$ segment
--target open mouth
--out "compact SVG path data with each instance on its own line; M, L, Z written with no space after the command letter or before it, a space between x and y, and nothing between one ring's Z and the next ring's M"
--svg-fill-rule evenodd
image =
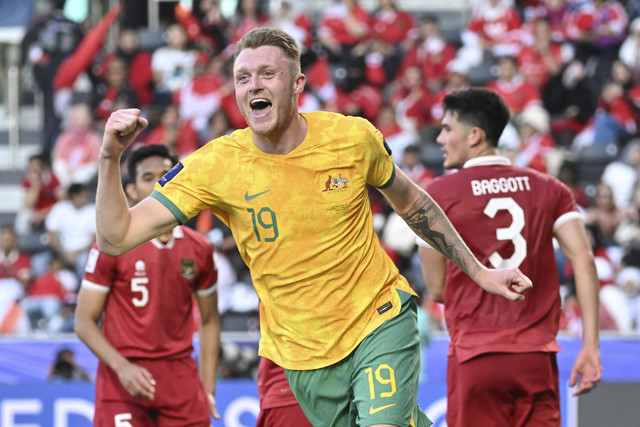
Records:
M253 99L250 103L250 107L253 115L256 117L262 117L266 115L270 110L272 106L272 102L264 98Z

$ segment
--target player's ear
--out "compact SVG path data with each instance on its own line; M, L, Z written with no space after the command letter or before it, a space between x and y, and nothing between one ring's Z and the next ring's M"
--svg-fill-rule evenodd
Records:
M294 83L294 90L295 94L299 94L303 92L306 82L306 77L303 73L298 73L295 78Z
M486 142L485 134L484 131L479 127L476 126L472 127L468 135L468 139L469 145L470 147L474 147L483 142Z
M125 193L129 199L134 200L136 199L135 186L135 184L130 182L126 184L124 189L125 191Z

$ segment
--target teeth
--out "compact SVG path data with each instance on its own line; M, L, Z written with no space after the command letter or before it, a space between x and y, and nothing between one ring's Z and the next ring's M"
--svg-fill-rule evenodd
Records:
M251 104L252 106L259 102L263 102L268 103L270 102L266 99L262 99L262 98L260 99L255 99L251 101Z

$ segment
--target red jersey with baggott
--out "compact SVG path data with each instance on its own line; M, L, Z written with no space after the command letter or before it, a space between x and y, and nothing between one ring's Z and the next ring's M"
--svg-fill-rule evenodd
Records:
M565 222L581 217L570 191L556 178L531 169L512 166L506 158L499 156L485 156L468 161L463 168L454 173L435 178L427 185L427 191L442 208L456 229L480 262L491 268L517 267L532 280L534 287L527 295L524 302L516 304L502 297L487 293L447 259L447 276L444 302L446 322L451 336L450 355L454 353L460 363L482 354L498 352L513 353L561 351L555 339L559 326L561 304L558 274L555 261L552 237L554 230ZM464 210L456 207L464 202Z

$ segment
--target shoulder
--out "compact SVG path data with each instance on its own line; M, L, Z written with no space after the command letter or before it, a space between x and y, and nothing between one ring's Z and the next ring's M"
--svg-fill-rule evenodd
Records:
M345 132L359 133L363 132L367 134L378 134L379 132L371 122L363 117L353 116L347 116L337 113L323 113L330 115L326 117L335 122L335 129L338 135L344 135Z
M180 161L186 166L188 164L198 164L202 162L210 163L213 158L220 157L228 160L234 151L247 149L249 143L252 143L252 135L249 128L236 130L231 135L224 135L208 142L200 148Z
M201 233L186 226L178 226L182 228L183 235L185 240L191 243L196 244L208 248L212 248L212 246L208 239Z

